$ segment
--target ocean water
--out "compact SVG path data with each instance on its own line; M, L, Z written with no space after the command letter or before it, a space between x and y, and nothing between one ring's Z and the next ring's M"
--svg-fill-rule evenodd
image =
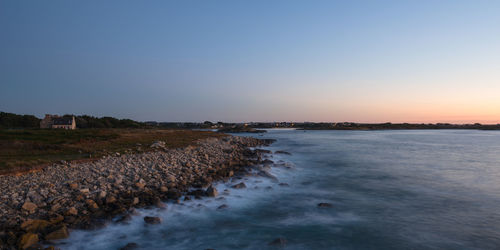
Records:
M63 249L118 249L130 242L135 242L142 249L280 249L268 243L279 237L286 239L286 249L500 249L500 132L464 130L376 131L320 131L270 130L261 137L278 139L268 150L285 150L293 155L273 155L270 159L292 168L276 167L270 171L280 180L276 182L266 178L251 177L244 180L248 188L239 190L230 188L230 184L220 183L216 186L220 193L219 198L207 198L169 205L166 210L153 209L142 210L127 224L110 224L103 229L92 231L73 231L71 237L60 242L57 246ZM161 225L145 225L142 219L145 215L162 217L163 221ZM332 208L321 208L316 205L322 202L332 203ZM216 209L223 204L228 206L224 209Z

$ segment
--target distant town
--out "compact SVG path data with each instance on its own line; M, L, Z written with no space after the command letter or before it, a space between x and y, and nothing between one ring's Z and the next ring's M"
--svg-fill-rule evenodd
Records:
M468 124L434 123L365 123L343 122L257 122L239 123L215 122L208 121L200 122L163 122L151 121L141 122L128 119L119 119L111 117L95 117L87 115L55 115L47 114L42 120L32 115L21 115L10 113L0 112L0 128L7 129L35 128L74 129L97 128L155 128L178 129L209 129L218 130L222 132L266 132L261 129L282 128L291 128L305 130L369 130L414 129L467 129L490 130L500 130L500 124L482 124L478 123Z
M500 124L486 125L478 123L470 124L457 124L443 123L429 124L423 123L419 124L403 123L365 123L343 122L322 122L318 123L314 122L261 122L239 123L227 123L221 122L213 123L208 121L203 123L190 123L154 122L145 122L150 126L170 128L213 129L223 130L229 128L234 128L236 133L239 130L244 130L241 132L249 132L242 128L264 129L279 128L292 128L304 130L379 130L402 129L468 129L491 130L500 130ZM232 132L228 130L227 132Z

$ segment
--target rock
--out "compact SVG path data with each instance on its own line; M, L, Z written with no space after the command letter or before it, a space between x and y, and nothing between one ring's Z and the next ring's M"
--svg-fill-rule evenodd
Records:
M107 194L107 192L106 191L102 191L100 192L98 197L100 198L98 199L102 199L106 198Z
M121 215L116 221L118 223L124 223L130 221L132 218L133 217L129 214L123 214L125 215Z
M36 219L30 219L21 224L21 229L22 229L28 232L38 232L42 231L51 225L51 224L49 221Z
M53 217L48 221L53 224L57 224L63 221L64 219L65 218L61 215L57 215Z
M68 215L72 215L76 216L78 214L78 210L74 207L70 207L66 212Z
M116 198L113 196L107 196L106 201L107 204L111 204L115 202L116 202Z
M289 186L289 184L287 183L279 183L280 186Z
M38 243L39 239L37 234L31 233L26 233L21 237L19 241L18 246L21 249L26 249L35 244Z
M122 250L131 250L136 249L140 246L136 243L133 242L129 243L123 247L119 249Z
M114 179L114 183L118 185L122 183L123 181L123 177L120 175L118 176Z
M161 218L157 217L153 217L148 216L144 217L144 219L145 223L150 224L160 224L161 222Z
M230 187L237 189L241 189L246 188L246 186L244 182L240 182L242 183L239 183Z
M31 202L28 201L23 204L22 209L29 211L27 212L34 213L36 211L37 207L37 205Z
M164 141L156 141L149 147L157 149L164 149L166 148L165 143Z
M275 151L275 154L280 154L291 155L291 153L284 151Z
M93 211L95 211L99 209L99 207L95 201L90 199L87 199L86 202L87 206Z
M265 165L270 165L274 163L272 160L266 159L263 161L262 160L262 164Z
M94 161L73 162L70 167L63 167L58 164L53 164L40 171L18 176L7 176L0 181L2 192L0 199L8 205L0 203L0 223L3 230L15 228L14 232L0 233L0 245L5 244L11 249L17 247L24 232L36 234L42 240L56 229L61 230L63 224L77 228L87 228L95 222L126 214L131 207L135 196L141 199L135 206L162 205L157 199L168 199L177 200L181 197L200 198L206 195L220 197L214 187L208 188L211 183L229 179L232 176L244 177L243 172L251 170L248 166L260 164L263 157L249 149L263 145L260 140L252 138L233 137L229 136L224 138L212 138L199 140L195 146L164 151L149 151L144 149L139 153L132 149L127 153L123 153L118 157L112 157L116 152L102 152L98 150L92 153L108 155L102 158L94 156ZM229 185L237 184L234 188L242 188L246 185L240 180ZM199 194L189 194L191 188L199 189ZM25 222L36 218L45 220ZM41 247L40 243L35 243L32 247ZM19 228L24 221L23 229ZM220 209L227 208L223 204ZM194 201L189 204L195 206Z
M271 181L275 182L279 182L280 181L276 178L278 177L276 177L270 173L266 171L260 171L259 170L258 175L264 177L271 179Z
M50 210L53 212L57 212L61 207L62 206L58 203L57 203L53 205L52 205Z
M329 208L334 206L330 203L320 203L316 206L323 208Z
M160 201L162 200L157 199L159 200L156 200L155 205L156 207L162 209L166 209L167 207L168 206L164 203Z
M228 205L224 204L222 205L221 205L218 207L216 208L219 210L228 208Z
M63 225L63 226L56 230L48 234L44 237L45 239L50 241L55 240L63 239L69 237L69 233L65 225Z
M132 205L137 205L139 202L139 198L138 197L134 197L133 202L132 200Z
M288 241L284 238L280 237L281 238L278 238L268 243L268 245L272 246L285 247L287 242Z
M218 194L218 192L216 188L212 186L211 185L208 189L207 187L206 194L207 196L212 197L216 197Z
M263 149L255 149L255 153L256 152L264 154L268 154L273 153L269 150Z

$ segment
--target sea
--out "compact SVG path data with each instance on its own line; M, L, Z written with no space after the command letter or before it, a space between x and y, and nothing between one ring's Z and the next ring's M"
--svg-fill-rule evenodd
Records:
M63 249L119 249L129 243L135 243L138 249L385 249L500 249L500 131L458 130L394 130L372 131L313 131L282 129L274 129L262 134L237 134L245 136L276 139L275 143L263 149L289 152L290 154L273 154L268 157L277 164L270 171L278 180L262 177L247 177L227 183L217 183L218 197L184 201L179 204L167 203L167 209L142 209L127 223L112 223L101 229L89 231L73 231L70 237L57 243L56 247ZM158 225L145 225L143 216L160 216L163 222ZM243 189L235 189L230 186L243 181L247 186ZM327 203L331 206L318 207L319 203Z

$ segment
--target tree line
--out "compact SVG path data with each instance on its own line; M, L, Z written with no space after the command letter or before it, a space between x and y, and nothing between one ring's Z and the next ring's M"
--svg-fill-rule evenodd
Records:
M75 119L77 128L144 128L149 126L145 123L136 121L129 119L119 119L112 117L102 117L100 118L87 115L82 115L80 116L75 116ZM6 129L27 128L39 128L41 119L40 119L33 115L20 115L12 113L0 112L0 128ZM62 117L71 117L74 115L65 115Z

